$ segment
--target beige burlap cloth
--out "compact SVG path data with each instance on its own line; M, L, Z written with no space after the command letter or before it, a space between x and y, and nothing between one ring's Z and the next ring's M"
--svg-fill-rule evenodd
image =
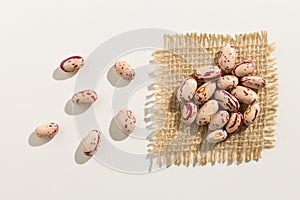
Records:
M156 83L148 88L153 91L154 100L152 106L148 110L151 116L152 124L148 127L152 132L149 138L150 143L149 150L151 154L155 155L159 164L169 166L173 164L178 165L203 165L218 162L237 163L248 162L254 160L259 160L262 156L262 149L273 148L275 144L275 120L277 107L278 87L277 69L274 67L275 63L275 58L270 56L271 52L275 49L275 45L268 42L267 31L263 31L246 34L227 35L217 34L200 34L196 33L169 35L164 35L164 50L154 51L152 63L157 66L154 75ZM257 67L254 74L262 76L266 79L268 84L265 88L258 90L259 100L261 107L261 112L256 122L248 127L244 127L240 133L231 136L226 140L216 145L213 150L203 156L200 151L200 146L204 135L207 131L207 127L182 127L180 120L181 115L180 110L180 106L174 94L183 79L193 74L196 67L214 63L217 52L227 43L235 44L237 57L236 62L246 59L253 60Z

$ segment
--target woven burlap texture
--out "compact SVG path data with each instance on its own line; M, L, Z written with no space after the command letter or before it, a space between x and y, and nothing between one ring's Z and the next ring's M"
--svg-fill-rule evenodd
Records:
M153 115L152 122L154 124L150 138L149 152L156 156L158 164L169 166L173 164L178 165L204 165L208 163L243 163L262 158L262 151L266 148L273 148L275 144L275 122L277 106L278 90L278 86L277 69L274 67L275 63L275 58L270 56L271 52L275 49L275 45L268 42L268 36L266 31L245 34L237 34L233 36L220 34L200 34L194 33L170 35L164 35L164 49L155 51L152 62L156 67L154 75L155 79L155 84L150 87L153 93L155 99L153 105L150 110ZM263 89L258 90L259 100L261 107L261 111L257 120L254 124L244 128L240 133L232 135L226 140L216 145L213 150L203 156L200 151L200 147L203 137L207 131L207 126L194 128L197 131L192 131L193 127L184 127L180 132L180 106L175 96L176 91L183 79L192 75L197 67L214 63L217 52L227 43L233 44L236 49L236 62L247 59L255 61L256 69L253 74L265 77L268 84Z

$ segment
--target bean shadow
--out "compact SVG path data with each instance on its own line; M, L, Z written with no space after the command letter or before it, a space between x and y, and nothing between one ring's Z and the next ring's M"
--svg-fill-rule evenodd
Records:
M74 104L71 99L70 100L69 99L65 105L65 106L64 110L66 114L71 115L79 115L83 113L91 107L91 104Z
M75 152L74 158L76 163L81 165L84 164L90 160L92 156L86 156L83 152L82 148L81 143L80 143L77 148Z
M57 67L52 74L53 79L57 80L58 81L69 79L73 77L77 72L67 72L63 71L60 67Z
M113 117L110 123L109 132L110 135L113 140L117 141L121 141L126 139L129 135L124 133L118 126L116 122L116 117L117 116Z
M126 80L124 79L115 72L114 67L112 67L108 70L107 77L107 78L111 85L115 87L124 87L128 85L131 81L130 80Z
M51 141L54 137L48 138L44 138L38 137L35 133L35 131L33 131L30 135L28 139L28 144L33 147L41 146Z

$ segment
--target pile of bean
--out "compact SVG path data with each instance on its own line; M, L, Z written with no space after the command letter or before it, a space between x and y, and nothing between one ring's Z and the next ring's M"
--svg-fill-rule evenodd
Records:
M235 62L236 54L235 47L230 44L226 44L218 54L217 65L211 65L199 67L195 72L193 77L188 77L182 82L177 91L177 98L181 105L182 122L189 125L195 122L200 126L208 125L208 133L205 140L209 143L217 143L226 139L229 134L233 134L239 131L243 124L247 126L254 122L257 118L260 112L260 106L258 100L257 90L265 86L267 81L262 77L252 75L256 67L253 61L249 60L245 60L236 64ZM246 106L246 109L241 109Z

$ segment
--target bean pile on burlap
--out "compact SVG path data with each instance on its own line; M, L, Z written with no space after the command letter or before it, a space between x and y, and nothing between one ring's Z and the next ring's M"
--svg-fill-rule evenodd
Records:
M154 97L151 107L147 109L147 115L151 115L151 123L148 127L151 132L149 138L149 153L155 156L157 164L167 166L176 165L195 166L210 163L240 163L259 160L262 156L263 149L269 149L275 147L275 132L278 91L278 75L275 66L275 58L270 55L275 49L274 43L268 43L268 36L266 31L263 31L246 34L226 35L221 34L193 33L170 35L164 35L164 49L155 51L152 62L155 66L155 70L153 74L156 82L148 88L153 92L151 96ZM180 105L176 98L176 91L183 79L192 75L197 67L215 63L215 59L217 54L226 43L232 43L236 49L236 63L246 59L252 60L256 64L256 69L253 74L264 77L267 82L267 86L258 90L259 101L261 106L261 111L256 122L247 127L245 127L237 134L230 135L226 140L218 144L208 153L202 155L200 146L204 136L207 132L207 126L188 126L184 127L181 122Z

